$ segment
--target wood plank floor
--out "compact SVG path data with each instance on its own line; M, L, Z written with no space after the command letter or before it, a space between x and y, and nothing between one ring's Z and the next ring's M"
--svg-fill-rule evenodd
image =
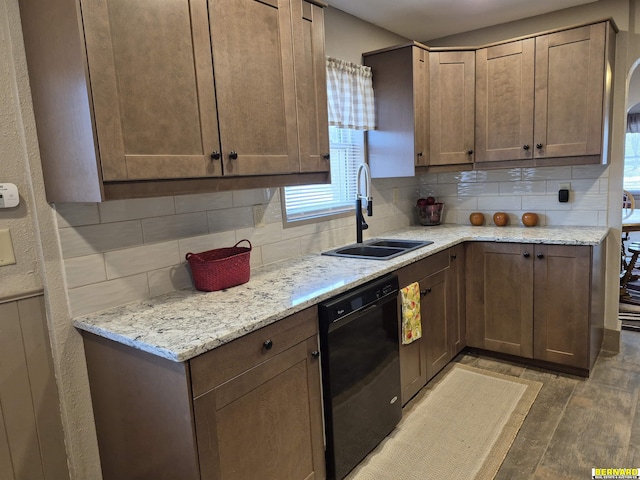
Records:
M621 351L617 354L601 352L590 378L586 379L564 374L559 374L469 354L460 355L455 361L476 367L542 382L543 388L531 409L497 475L495 480L530 479L542 479L583 480L591 477L591 468L632 468L640 466L640 409L638 405L640 390L640 332L622 330L621 336Z

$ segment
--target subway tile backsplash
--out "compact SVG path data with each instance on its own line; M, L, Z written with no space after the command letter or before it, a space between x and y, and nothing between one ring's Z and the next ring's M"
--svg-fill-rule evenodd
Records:
M79 316L186 287L192 283L185 255L215 248L229 247L245 237L252 242L251 268L308 253L318 252L355 241L355 221L353 215L292 227L283 227L280 190L275 188L145 199L123 200L100 203L56 204L59 233L65 265L68 294L72 315ZM417 197L432 195L445 204L444 222L448 223L469 224L469 213L482 211L490 224L495 210L508 212L511 225L521 225L520 218L525 211L538 212L541 225L607 225L608 171L604 166L590 165L488 170L423 174L412 178L373 179L374 216L367 221L371 227L364 233L367 238L414 224L413 206ZM557 192L561 183L571 183L569 203L558 203ZM264 214L256 227L253 208L261 204Z

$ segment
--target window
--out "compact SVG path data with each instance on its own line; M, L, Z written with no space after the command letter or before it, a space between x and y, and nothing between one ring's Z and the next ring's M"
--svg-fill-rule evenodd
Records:
M633 193L640 193L640 133L626 133L625 146L624 175L624 189Z
M364 136L363 131L335 127L329 126L331 174L331 184L293 186L283 188L286 222L292 222L346 212L354 209L357 189L357 171L360 164L364 162Z

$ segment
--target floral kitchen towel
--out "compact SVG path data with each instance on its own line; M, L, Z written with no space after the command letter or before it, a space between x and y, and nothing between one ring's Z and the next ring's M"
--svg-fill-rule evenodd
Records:
M402 307L402 344L408 344L422 337L420 306L420 291L418 282L414 282L408 286L401 289Z

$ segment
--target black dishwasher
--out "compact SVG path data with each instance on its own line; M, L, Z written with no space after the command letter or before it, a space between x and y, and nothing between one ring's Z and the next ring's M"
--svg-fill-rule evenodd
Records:
M387 275L319 304L321 358L326 444L327 478L332 479L342 479L372 450L391 432L402 416L399 355L398 312L398 281L396 275Z

